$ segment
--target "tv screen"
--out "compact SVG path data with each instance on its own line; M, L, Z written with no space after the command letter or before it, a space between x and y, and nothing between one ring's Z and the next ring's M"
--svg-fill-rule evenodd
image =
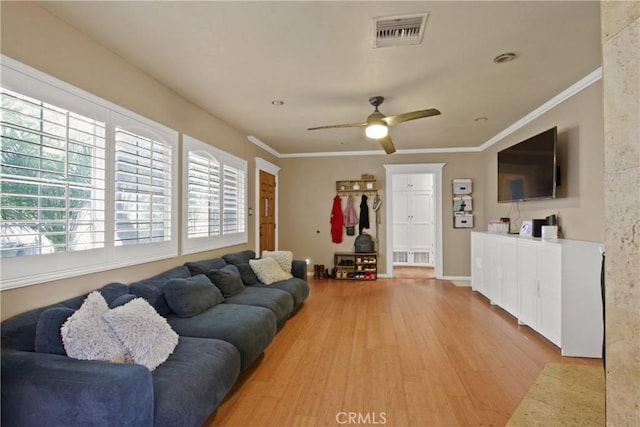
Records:
M498 202L512 202L539 199L555 198L556 192L556 160L557 126L503 150L498 153Z

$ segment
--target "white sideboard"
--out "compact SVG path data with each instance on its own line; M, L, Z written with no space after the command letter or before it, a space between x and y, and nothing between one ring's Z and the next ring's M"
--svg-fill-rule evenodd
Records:
M483 232L471 232L471 279L472 289L486 296L492 304L499 306L517 318L519 324L527 325L559 347L563 356L600 358L602 354L603 318L600 281L602 244L598 243L561 239L544 241L539 238L521 237L517 235L496 234Z

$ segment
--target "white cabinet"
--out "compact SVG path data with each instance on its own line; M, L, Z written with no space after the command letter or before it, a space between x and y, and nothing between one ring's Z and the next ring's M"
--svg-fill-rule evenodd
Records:
M603 333L602 304L599 280L602 244L562 239L552 241L507 235L473 232L471 237L472 289L488 297L492 304L498 305L516 317L519 324L527 325L561 348L563 356L586 357L601 357Z
M501 251L502 307L513 316L517 316L520 304L520 296L518 283L517 256L517 248L516 241L511 239L502 239Z
M397 265L419 265L434 266L435 218L435 210L433 192L433 176L429 174L416 174L414 175L402 175L394 176L393 183L393 262Z
M472 233L472 258L473 262L472 281L472 289L478 291L489 298L491 304L500 306L513 315L517 315L519 303L519 296L517 278L516 240L505 239L498 235L493 235L478 233Z
M484 235L477 233L471 233L471 260L472 264L471 269L471 284L472 290L479 292L486 296L487 292L484 286L483 276L484 258L484 244L485 240Z
M520 312L518 316L519 323L529 326L558 346L562 348L561 341L561 249L559 245L544 244L534 241L519 240L517 244L518 262L518 283L520 290Z
M503 302L502 294L503 290L502 285L502 252L501 247L502 243L502 239L498 238L487 238L484 243L483 250L484 255L483 255L486 267L483 267L483 283L485 284L486 296L488 297L492 304L502 306Z

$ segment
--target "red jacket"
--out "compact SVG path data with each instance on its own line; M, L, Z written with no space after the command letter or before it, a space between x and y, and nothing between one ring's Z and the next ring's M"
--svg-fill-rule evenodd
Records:
M330 219L331 227L332 243L341 243L343 234L343 214L341 204L341 198L337 194L333 200L333 205Z

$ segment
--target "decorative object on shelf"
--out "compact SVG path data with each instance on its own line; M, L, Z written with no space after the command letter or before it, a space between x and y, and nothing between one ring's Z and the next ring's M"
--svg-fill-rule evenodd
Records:
M498 220L491 220L488 225L488 232L491 233L507 234L509 231L509 223Z
M541 227L541 236L542 240L556 240L558 237L558 226L556 225L545 225Z
M521 227L519 235L523 237L530 237L532 236L533 228L532 221L522 221Z
M453 212L454 216L453 220L454 228L473 228L474 224L474 217L472 212L473 208L472 191L472 179L467 178L452 179L453 205Z
M336 181L336 191L340 193L365 193L363 192L372 193L377 193L377 184L376 180L372 178L368 179L364 178L360 180L344 180ZM364 175L362 176L372 177L372 175Z

